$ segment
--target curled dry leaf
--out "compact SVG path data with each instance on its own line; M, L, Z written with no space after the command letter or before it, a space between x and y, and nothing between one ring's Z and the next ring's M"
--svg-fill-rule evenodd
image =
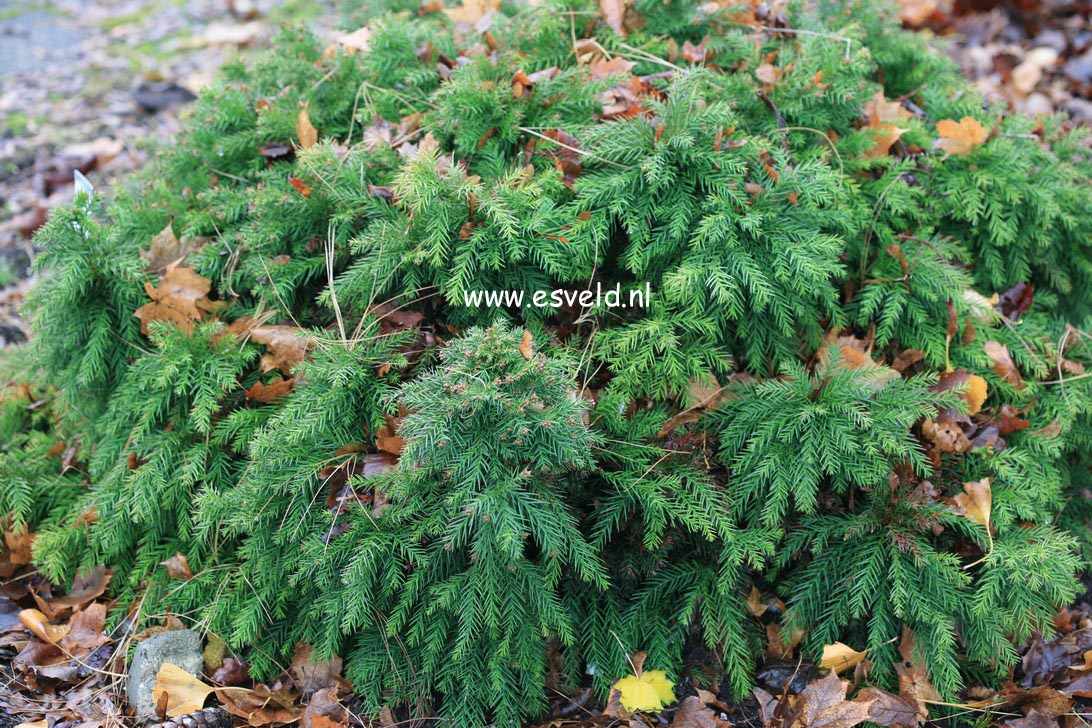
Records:
M60 645L67 654L80 654L90 652L110 642L109 636L103 634L106 614L106 604L97 602L75 613L70 620L68 626L68 634L61 639Z
M754 73L758 80L769 86L776 84L781 74L781 70L769 63L763 63L758 66Z
M64 596L49 600L49 607L56 612L60 612L65 609L81 607L104 594L114 574L102 565L98 565L86 571L77 574L68 593Z
M321 688L316 692L302 712L301 721L302 728L346 728L349 723L349 713L343 705L337 700L337 687Z
M65 625L51 625L45 614L36 609L23 609L18 616L23 626L38 638L51 645L58 645L69 632L69 627Z
M268 351L260 359L260 371L265 372L276 369L286 374L291 374L296 366L303 362L309 352L317 343L313 337L297 327L284 325L263 325L249 329L249 336L254 342L265 345Z
M708 707L702 700L694 696L689 696L682 701L671 724L672 728L716 728L726 724L719 720L713 710Z
M173 230L173 224L169 224L153 237L149 249L141 252L141 257L146 263L146 270L151 273L162 273L172 264L182 264L189 254L202 247L209 239L204 237L191 237L180 240Z
M959 122L949 119L937 122L936 129L940 138L938 146L943 150L957 156L966 156L977 146L987 140L988 133L984 126L976 119L965 115Z

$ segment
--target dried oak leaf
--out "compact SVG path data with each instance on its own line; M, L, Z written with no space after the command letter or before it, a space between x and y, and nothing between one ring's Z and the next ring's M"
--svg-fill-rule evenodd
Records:
M959 122L949 119L938 121L936 127L939 138L938 146L945 151L958 156L965 156L987 139L988 133L984 126L976 119L965 115Z
M207 295L211 289L211 281L199 275L192 269L173 263L168 265L158 287L154 286L149 282L144 282L145 291L152 301L138 308L134 315L141 320L141 330L146 336L149 332L148 325L155 321L173 322L186 331L192 331L194 323L201 320L209 306Z

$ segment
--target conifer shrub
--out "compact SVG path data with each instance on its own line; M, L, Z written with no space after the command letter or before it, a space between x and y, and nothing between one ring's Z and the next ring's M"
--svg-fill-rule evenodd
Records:
M1052 630L1053 610L1072 599L1088 556L1089 479L1092 245L1089 134L1059 118L1028 119L984 102L924 40L897 28L890 8L844 0L780 8L635 0L621 19L573 0L538 4L392 5L352 17L368 29L329 47L299 29L285 29L274 51L248 65L232 62L191 107L184 130L140 176L108 192L80 193L40 231L42 281L29 302L37 335L9 361L12 380L0 408L0 511L35 530L38 568L62 584L89 564L108 563L118 599L188 615L244 653L256 678L270 676L299 639L347 658L347 673L366 707L430 704L457 725L511 724L545 709L547 679L559 690L590 682L602 695L636 649L678 679L686 645L703 641L737 696L749 690L768 639L794 641L811 661L836 640L869 653L871 683L892 684L904 634L942 697L1010 674L1021 639ZM651 291L635 305L467 305L476 291L594 290ZM755 618L755 603L778 595L788 607L772 626ZM173 578L162 562L183 555L193 576Z

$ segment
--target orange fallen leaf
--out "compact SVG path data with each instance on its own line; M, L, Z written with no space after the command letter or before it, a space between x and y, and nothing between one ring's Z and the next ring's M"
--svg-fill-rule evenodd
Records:
M987 139L988 133L984 126L976 119L965 115L959 122L949 119L937 122L936 126L937 132L940 138L939 147L945 151L958 156L964 156L968 154L977 146Z
M531 360L534 356L533 337L529 331L525 331L519 346L519 350L522 356L527 360Z
M288 394L294 387L296 380L295 378L279 378L268 384L263 383L260 381L256 382L251 388L246 391L245 395L248 399L263 403L270 403Z

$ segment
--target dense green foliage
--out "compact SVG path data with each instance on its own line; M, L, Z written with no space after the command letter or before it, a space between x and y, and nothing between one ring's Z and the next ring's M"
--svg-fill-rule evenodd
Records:
M680 676L685 645L704 640L738 694L750 688L767 631L748 611L747 594L779 595L788 605L781 634L803 631L802 656L814 660L834 640L869 651L872 683L891 684L901 633L912 630L936 688L950 697L969 681L1000 681L1015 664L1014 641L1051 628L1055 608L1073 598L1087 556L1092 397L1081 367L1092 364L1092 239L1089 138L1058 117L1035 121L983 103L944 59L870 3L793 4L759 28L749 8L635 0L620 36L588 1L523 6L505 3L484 17L404 8L368 14L368 49L328 48L300 30L285 30L275 51L247 67L235 63L191 106L185 132L137 179L109 194L80 195L41 231L43 280L30 302L37 335L17 362L51 389L40 398L13 384L0 411L0 510L36 529L35 556L43 572L62 583L87 564L110 564L118 596L193 616L245 653L255 676L270 676L298 639L348 658L347 673L369 709L431 702L457 725L510 724L544 709L546 680L603 689L628 671L627 653L646 649L649 666ZM480 290L624 289L645 290L653 297L630 307L467 306L464 295ZM176 257L204 284L180 314L133 315L169 288L162 264ZM965 483L986 479L993 494L989 520L975 521L960 504ZM954 152L937 122L977 121L983 137ZM142 254L168 226L179 239L166 261ZM187 557L194 578L174 581L160 564L177 552ZM301 111L321 140L311 145Z

